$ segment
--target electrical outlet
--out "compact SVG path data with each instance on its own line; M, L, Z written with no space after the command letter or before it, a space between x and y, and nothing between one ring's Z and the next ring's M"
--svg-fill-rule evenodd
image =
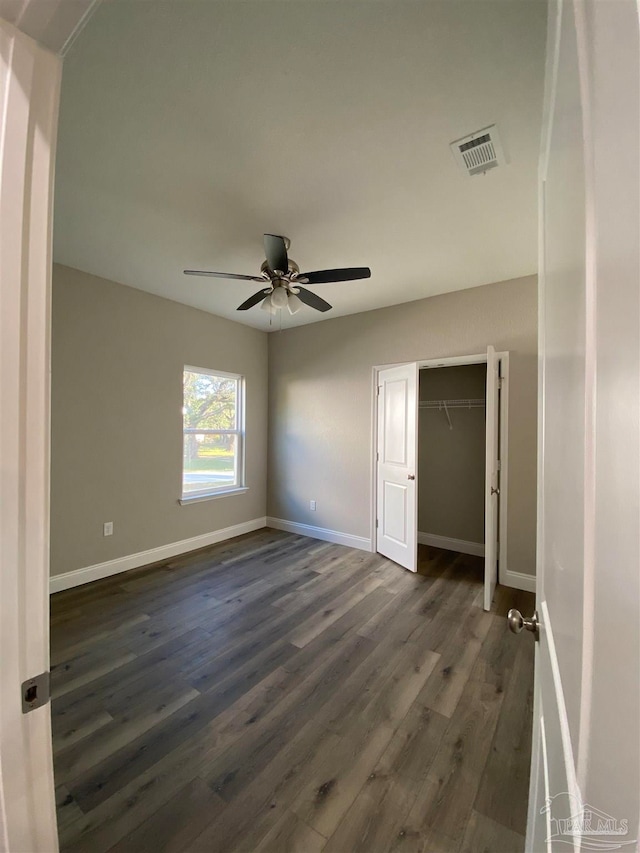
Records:
M113 522L105 522L103 525L103 536L111 536L113 533Z
M314 500L310 500L310 510L312 511L316 511L316 501Z

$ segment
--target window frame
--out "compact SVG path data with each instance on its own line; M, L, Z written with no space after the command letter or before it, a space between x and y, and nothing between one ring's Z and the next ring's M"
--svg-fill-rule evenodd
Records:
M245 389L246 385L245 378L242 374L184 364L182 374L182 407L183 415L182 438L182 459L181 496L178 503L182 505L243 493L249 490L246 485L245 450L246 431L245 426ZM236 469L237 473L236 482L232 485L223 485L187 493L184 492L184 477L185 473L184 456L184 439L186 434L225 435L236 435ZM225 378L235 380L236 384L236 405L235 418L236 428L232 430L185 428L184 423L184 376L186 372Z

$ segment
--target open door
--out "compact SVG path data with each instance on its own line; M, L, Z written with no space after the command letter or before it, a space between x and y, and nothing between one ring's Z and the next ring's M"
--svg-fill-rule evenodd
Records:
M377 442L377 551L397 563L413 572L417 571L417 482L416 478L418 398L418 363L411 363L383 370L378 373Z
M55 145L62 64L59 58L4 21L0 20L0 397L0 566L0 789L0 850L55 853L58 849L52 755L50 706L48 702L49 641L49 511L50 375L51 213ZM36 23L39 11L47 21L57 20L61 31L67 18L57 16L59 3L51 2L47 8L20 3L20 14Z
M492 346L487 347L486 399L486 447L485 478L485 560L484 583L484 609L489 611L497 583L498 569L498 530L499 508L499 361Z
M638 850L639 833L640 745L638 673L640 669L639 515L640 505L638 420L640 379L639 287L640 273L640 58L638 4L629 0L604 4L594 0L549 3L545 112L540 171L539 376L537 614L509 613L512 631L527 627L536 635L532 768L526 851ZM625 140L611 155L613 140ZM518 642L533 641L526 631Z

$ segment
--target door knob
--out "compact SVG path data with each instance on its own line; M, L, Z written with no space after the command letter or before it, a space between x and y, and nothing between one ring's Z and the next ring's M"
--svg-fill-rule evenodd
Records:
M530 619L524 618L519 610L515 609L510 609L507 616L509 628L513 633L518 634L524 629L533 632L537 640L539 636L539 619L537 610Z
M408 480L415 480L415 475L413 474L409 474L407 477Z
M495 494L498 495L500 494L500 489L498 488L491 487L490 493L493 495Z

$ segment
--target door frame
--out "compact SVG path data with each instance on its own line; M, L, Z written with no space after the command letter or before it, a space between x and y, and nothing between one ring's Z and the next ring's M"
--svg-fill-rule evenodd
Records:
M508 440L509 378L509 351L497 351L496 356L500 366L501 389L500 404L500 497L498 518L499 540L498 565L498 583L507 586L513 586L509 579L507 556L508 484ZM378 444L377 413L377 396L378 376L380 371L403 364L415 363L419 369L469 365L487 363L487 353L474 354L440 358L420 359L372 366L371 406L371 432L370 473L371 492L370 539L372 553L377 553L377 530L376 526L377 506L377 460L376 455Z

